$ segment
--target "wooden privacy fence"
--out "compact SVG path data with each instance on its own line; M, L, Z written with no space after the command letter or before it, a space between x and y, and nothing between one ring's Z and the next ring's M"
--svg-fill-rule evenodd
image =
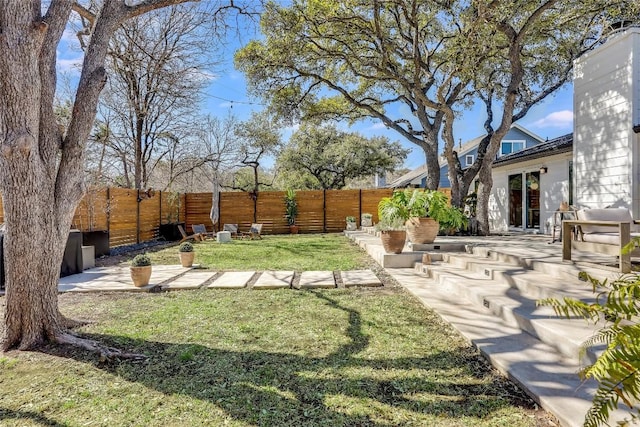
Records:
M159 237L161 225L182 222L186 224L185 230L190 232L192 224L205 224L208 230L213 230L210 215L213 198L213 193L192 193L182 194L158 191L151 194L133 189L108 188L91 191L83 198L76 211L72 226L84 232L105 231L109 236L109 246L113 247L152 240ZM298 215L295 220L302 233L336 232L344 230L346 216L355 216L359 227L362 213L372 213L374 223L378 221L377 206L381 199L392 194L392 189L365 189L359 190L329 190L297 191ZM263 224L263 234L281 234L290 232L285 216L284 192L259 192L255 199L247 192L220 192L218 199L220 224L230 223L239 225L240 230L248 230L253 222ZM0 222L4 222L1 199L0 201ZM446 195L450 196L448 189L441 189Z

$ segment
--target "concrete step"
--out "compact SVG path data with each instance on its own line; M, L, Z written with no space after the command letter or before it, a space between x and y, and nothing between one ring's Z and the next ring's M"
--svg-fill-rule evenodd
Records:
M438 280L448 277L443 283L416 273L413 269L389 269L388 273L427 306L435 311L475 345L491 362L498 369L518 384L547 410L558 418L563 427L582 427L584 416L589 408L597 385L595 381L582 382L577 374L582 365L575 357L567 357L554 345L545 342L554 340L547 333L554 328L552 320L548 321L546 331L542 331L543 319L547 318L545 310L538 313L523 305L516 305L510 314L496 313L514 304L507 303L508 295L501 295L498 289L509 289L503 284L489 286L490 280L480 277L476 283L468 282L469 289L459 290L460 294L453 295L451 290L455 283L466 280L461 277L456 278L453 269L446 274L442 273ZM625 411L616 411L609 420L612 424L628 415ZM528 310L536 315L524 317L527 323L534 322L529 327L516 317ZM488 307L477 303L477 299L488 297L491 301ZM524 331L532 327L545 341ZM477 290L486 292L486 296L472 295ZM494 308L500 307L499 311L492 309L491 303L495 301ZM488 295L497 290L495 299ZM497 304L498 298L503 298L502 304ZM567 338L558 338L561 342Z
M535 302L542 298L561 298L565 296L578 297L591 297L591 293L586 291L569 295L572 288L563 289L566 284L542 273L531 270L520 269L518 274L511 274L513 268L493 268L484 260L477 265L469 260L464 265L475 268L468 269L460 268L459 258L454 258L458 262L454 264L444 263L435 263L423 269L433 283L457 297L462 298L492 313L510 326L518 328L554 348L565 356L577 361L590 362L594 361L601 349L589 350L583 354L582 345L595 331L595 325L589 325L582 319L567 319L557 316L551 307L537 306ZM490 270L493 274L485 274L486 270ZM454 259L445 255L444 259Z
M485 276L490 279L507 284L518 290L525 296L534 299L569 297L586 301L594 301L591 285L578 279L577 275L572 277L566 277L556 273L556 269L552 266L546 269L547 273L531 269L526 266L518 266L514 264L500 261L495 261L489 258L481 258L471 255L455 253L444 255L444 260L456 268L469 270Z
M504 248L483 246L469 246L469 252L480 258L486 258L503 263L519 266L551 275L559 279L575 280L581 272L585 272L599 280L609 280L619 276L617 269L613 268L607 269L600 265L594 268L593 264L585 262L549 262L557 259L550 260L544 257L540 258L531 253L514 252L508 248Z

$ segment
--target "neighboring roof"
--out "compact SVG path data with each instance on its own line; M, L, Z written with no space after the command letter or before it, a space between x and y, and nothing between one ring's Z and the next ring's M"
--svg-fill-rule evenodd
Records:
M427 174L427 165L425 164L417 168L412 170L396 179L390 182L385 186L388 188L400 188L405 187L409 184L416 179L421 178Z
M526 128L522 126L517 123L513 123L511 127L511 128L515 128L535 139L541 142L544 142L544 139L538 135L532 132Z
M511 164L545 157L562 153L571 152L573 148L573 133L571 133L566 135L547 141L517 152L500 157L493 162L493 167L503 166Z

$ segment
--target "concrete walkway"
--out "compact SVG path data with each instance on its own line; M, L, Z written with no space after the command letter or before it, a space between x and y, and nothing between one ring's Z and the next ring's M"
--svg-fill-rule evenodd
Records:
M82 273L61 278L59 282L59 292L95 292L118 291L139 292L185 290L202 288L221 289L240 289L244 288L259 289L287 289L293 287L295 273L291 271L269 271L261 272L249 271L219 272L195 268L185 268L175 265L154 265L149 286L137 288L132 284L128 266L124 265L118 266L93 268ZM295 289L335 288L339 287L333 271L306 271L299 274L299 279L296 283ZM382 283L372 270L339 271L344 287L359 286L381 286Z
M536 301L542 298L567 296L584 300L593 300L590 284L577 280L578 273L583 270L600 279L618 277L615 268L604 266L615 262L615 258L607 259L587 253L577 254L578 263L562 263L560 244L549 244L549 237L525 235L475 238L470 237L450 238L438 237L432 245L425 245L418 250L410 245L405 246L403 253L396 256L385 254L379 237L361 231L346 233L384 267L387 272L426 306L434 310L476 346L495 367L517 383L544 408L556 416L563 426L581 427L597 386L595 381L583 383L576 374L585 362L596 360L598 349L586 353L587 360L581 359L580 346L598 328L579 319L558 318L550 307L537 307ZM610 420L612 425L628 416L625 411L617 411ZM430 254L425 259L428 263L421 263L424 253Z

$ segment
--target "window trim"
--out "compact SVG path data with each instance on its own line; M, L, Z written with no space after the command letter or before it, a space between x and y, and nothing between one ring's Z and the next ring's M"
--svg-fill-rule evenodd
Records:
M526 140L510 140L506 139L501 141L500 150L498 154L498 157L506 156L507 155L524 150L526 147ZM522 147L521 149L516 151L512 151L508 153L503 153L503 147L505 143L511 143L509 144L518 143L522 143ZM513 150L513 145L512 148Z
M471 166L474 162L475 158L474 155L470 154L466 154L468 155L465 155L465 166Z

